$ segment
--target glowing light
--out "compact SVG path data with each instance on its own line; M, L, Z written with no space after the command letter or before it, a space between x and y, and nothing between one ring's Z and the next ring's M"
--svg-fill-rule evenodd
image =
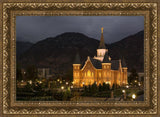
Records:
M109 84L110 84L108 81L104 83Z
M86 83L83 82L82 84L84 85Z
M123 93L125 93L125 90L122 90Z
M56 80L59 82L59 79Z
M132 99L135 99L136 97L136 95L134 94L132 94Z
M139 86L141 86L141 83L138 83Z
M63 90L64 88L62 85L61 89Z
M87 72L87 76L90 77L91 77L91 71L89 69Z
M39 81L40 85L42 82L43 81Z
M32 84L32 80L27 81L30 83L28 84Z
M68 85L68 82L66 82L66 85Z
M126 87L127 88L129 88L128 84Z
M73 86L70 87L73 88Z

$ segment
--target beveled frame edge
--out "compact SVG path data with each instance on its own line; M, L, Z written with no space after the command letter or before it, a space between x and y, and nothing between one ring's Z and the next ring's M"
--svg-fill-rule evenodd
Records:
M154 41L153 45L156 46L155 42ZM151 111L150 115L152 113ZM155 51L157 50L152 50ZM156 58L151 58L154 59ZM89 109L88 112L90 111ZM118 112L117 114L119 114ZM157 62L157 61L156 60L156 62ZM156 71L156 70L155 69L155 71ZM156 83L155 82L155 84L156 84ZM154 96L155 96L155 95L154 94Z

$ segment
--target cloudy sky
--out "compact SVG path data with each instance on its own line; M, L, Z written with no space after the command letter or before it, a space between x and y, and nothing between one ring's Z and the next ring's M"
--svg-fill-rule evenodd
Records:
M99 40L100 39L101 31L101 27L104 27L104 38L106 43L112 43L120 40L129 35L134 34L144 29L144 17L142 16L17 16L16 19L16 32L17 40L22 41L27 41L35 43L48 37L54 37L65 32L79 32L84 34L88 36Z

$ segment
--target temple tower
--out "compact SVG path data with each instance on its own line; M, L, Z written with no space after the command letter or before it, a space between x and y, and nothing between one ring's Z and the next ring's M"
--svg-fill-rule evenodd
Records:
M75 87L79 87L81 83L81 79L80 66L81 66L80 57L78 53L77 54L75 58L75 60L73 64L73 86Z
M105 55L106 52L108 52L108 49L106 49L105 43L103 35L103 26L101 29L101 37L99 46L97 50L97 56L96 56L93 58L101 61L103 61L103 59Z

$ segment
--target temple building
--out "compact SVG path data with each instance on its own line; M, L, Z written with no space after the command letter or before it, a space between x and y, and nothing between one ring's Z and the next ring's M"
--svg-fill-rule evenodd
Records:
M80 58L78 54L76 56L75 60L73 64L73 83L74 87L82 87L85 85L91 85L94 83L98 84L97 85L105 83L109 83L111 87L113 84L117 84L121 86L124 85L128 84L127 79L127 67L125 62L124 59L114 60L112 60L110 56L108 54L108 49L106 49L106 48L103 35L103 26L101 29L101 37L99 46L97 50L97 56L95 56L92 58L88 56L85 62L80 63Z

